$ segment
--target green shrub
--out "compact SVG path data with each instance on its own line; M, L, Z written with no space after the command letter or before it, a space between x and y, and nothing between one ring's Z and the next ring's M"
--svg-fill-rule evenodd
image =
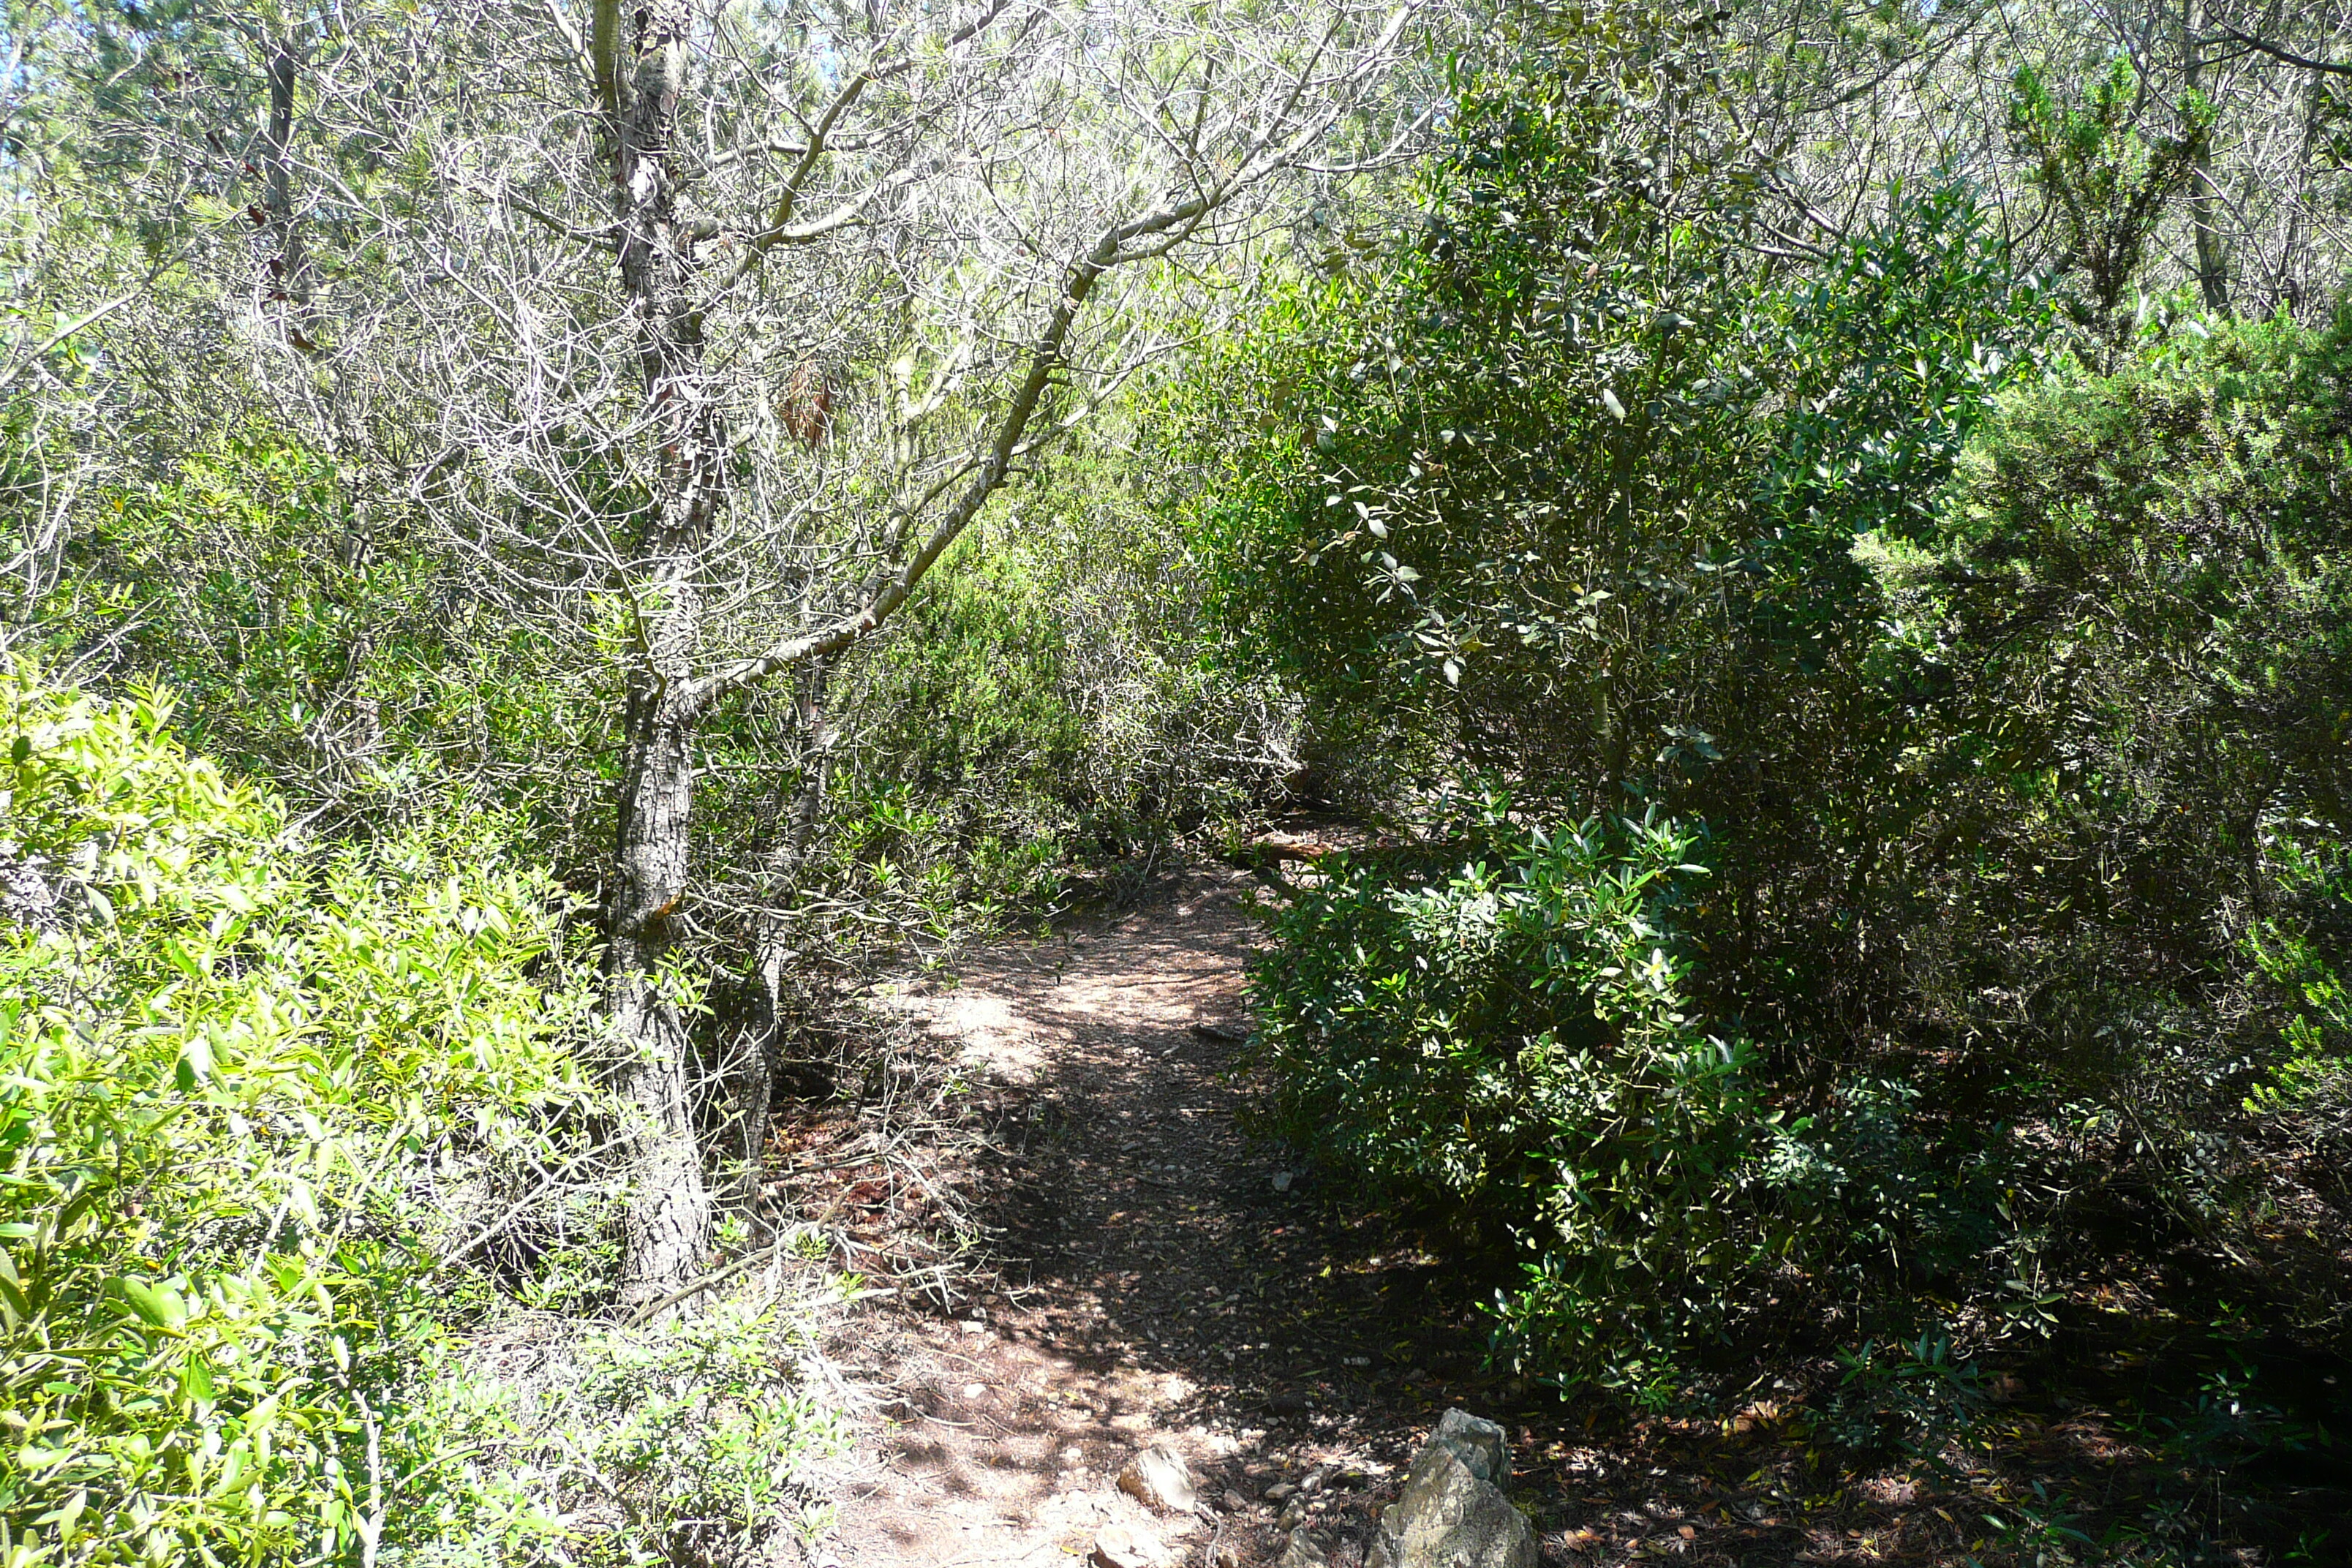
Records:
M436 1259L478 1215L474 1182L530 1156L558 1160L591 1095L570 1048L588 1005L580 957L563 937L563 902L541 877L502 868L495 843L458 837L330 854L305 849L274 799L181 751L160 698L107 700L49 686L23 667L0 674L0 849L6 884L0 927L0 1553L12 1564L366 1561L436 1513L407 1507L457 1438L418 1415L415 1367L431 1350L455 1283Z
M812 1396L802 1375L809 1349L803 1315L751 1303L728 1303L703 1319L653 1335L607 1337L586 1345L577 1407L587 1414L593 1458L614 1480L633 1538L661 1549L669 1560L722 1561L743 1530L786 1519L812 1531L830 1517L824 1505L808 1501L813 1466L845 1450L848 1435L840 1412Z
M1517 1364L1549 1377L1660 1396L1674 1387L1694 1346L1721 1338L1741 1289L1769 1265L1775 1225L1748 1194L1766 1173L1752 1047L1708 1030L1685 995L1691 957L1676 916L1705 876L1689 859L1694 835L1661 818L1592 820L1558 833L1516 824L1499 802L1488 802L1470 823L1465 858L1440 869L1346 861L1273 919L1276 942L1254 972L1262 1020L1255 1056L1275 1076L1277 1129L1329 1169L1377 1193L1439 1200L1475 1234L1520 1252L1525 1277L1500 1309L1506 1343Z
M2253 969L2278 1000L2280 1053L2267 1060L2271 1077L2252 1086L2248 1110L2315 1121L2340 1140L2352 1111L2352 987L2345 973L2347 937L2352 935L2352 847L2340 840L2310 846L2289 833L2278 833L2267 847L2279 876L2273 910L2249 926L2243 945Z
M2344 745L2352 670L2352 520L2341 482L2352 408L2352 321L2321 331L2257 323L2150 348L2113 374L2066 369L2011 393L1958 465L1934 531L1914 543L1872 539L1859 552L1881 580L1888 612L1874 659L1892 682L1933 693L1907 720L1911 744L1887 780L1889 858L1923 894L1901 932L1915 1032L1949 1043L1953 1078L1992 1086L1997 1113L2043 1118L2072 1103L2103 1123L2087 1183L2153 1182L2179 1212L2214 1225L2248 1202L2243 1103L2264 1084L2330 1082L2351 1044L2334 973L2352 926L2341 868L2352 824L2352 772Z

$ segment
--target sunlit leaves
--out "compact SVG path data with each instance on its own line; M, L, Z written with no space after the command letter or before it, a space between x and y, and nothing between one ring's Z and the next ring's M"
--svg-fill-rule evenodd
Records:
M406 1467L408 1378L453 1275L435 1279L434 1247L460 1221L429 1196L439 1182L478 1180L524 1152L551 1152L588 1090L568 1048L584 1015L550 889L478 855L458 862L418 842L322 857L291 836L280 804L181 750L162 699L100 700L14 668L0 675L0 710L9 724L0 798L9 904L0 932L0 1397L13 1426L0 1447L0 1505L15 1541L69 1563L343 1559L386 1531L386 1494L350 1484L386 1459Z

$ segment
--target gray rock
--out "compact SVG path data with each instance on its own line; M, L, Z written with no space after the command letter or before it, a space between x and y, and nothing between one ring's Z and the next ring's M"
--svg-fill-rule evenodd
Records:
M1097 1568L1150 1568L1160 1554L1159 1543L1146 1533L1121 1523L1113 1522L1101 1528L1095 1537L1092 1560Z
M1533 1531L1498 1487L1475 1471L1453 1445L1433 1437L1418 1454L1399 1500L1384 1510L1365 1568L1538 1568L1538 1550ZM1496 1447L1483 1443L1475 1445L1483 1462L1496 1463ZM1501 1433L1489 1423L1474 1423L1493 1432L1497 1445Z
M1448 1409L1433 1432L1429 1442L1449 1448L1477 1478L1499 1488L1507 1486L1510 1472L1507 1440L1501 1426L1458 1409Z
M1307 1529L1303 1527L1290 1530L1283 1551L1275 1568L1327 1568L1329 1561L1329 1548Z
M1181 1455L1167 1444L1157 1444L1138 1453L1121 1471L1117 1480L1119 1487L1150 1509L1162 1513L1190 1513L1198 1507L1198 1493L1190 1468Z

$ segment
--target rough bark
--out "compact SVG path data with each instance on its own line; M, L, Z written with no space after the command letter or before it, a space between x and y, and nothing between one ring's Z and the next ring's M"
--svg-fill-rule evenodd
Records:
M669 1294L693 1277L708 1244L712 1213L696 1128L688 1039L675 1008L660 995L656 979L667 942L669 919L685 892L692 800L691 724L649 671L634 674L607 927L606 1006L619 1053L614 1083L628 1108L632 1185L625 1218L620 1299L624 1306L639 1306Z
M693 794L692 742L698 710L690 678L701 613L700 556L722 498L722 429L704 362L692 240L685 231L683 179L671 153L685 92L693 12L689 0L661 0L635 13L630 69L614 69L618 104L611 124L618 210L618 266L648 405L661 425L654 498L629 576L640 644L628 673L625 753L607 911L607 1008L621 1055L616 1087L635 1112L629 1131L634 1184L626 1215L620 1299L628 1307L665 1298L694 1276L709 1241L712 1207L697 1133L688 1038L682 1023L654 981L667 947L671 917L686 895Z

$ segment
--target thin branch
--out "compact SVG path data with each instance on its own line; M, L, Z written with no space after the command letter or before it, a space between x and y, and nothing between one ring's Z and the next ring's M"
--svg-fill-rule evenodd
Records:
M144 292L142 289L116 297L59 328L30 353L24 355L0 377L0 393L5 393L25 372L72 337L136 300Z
M620 242L617 224L608 224L595 229L583 229L571 224L524 198L509 192L495 192L477 187L476 195L514 208L565 238L609 250L617 250Z
M2303 69L2327 74L2352 76L2352 65L2305 56L2267 41L2226 24L2220 24L2221 36L2258 52ZM2204 38L2200 43L2217 41Z
M743 240L744 254L719 282L712 297L725 294L772 250L782 247L809 243L856 224L874 202L887 193L903 187L917 178L918 171L908 167L878 183L824 216L798 225L786 223L774 225Z
M620 110L620 78L618 59L620 46L620 0L593 0L590 61L600 100L607 115L617 116Z

